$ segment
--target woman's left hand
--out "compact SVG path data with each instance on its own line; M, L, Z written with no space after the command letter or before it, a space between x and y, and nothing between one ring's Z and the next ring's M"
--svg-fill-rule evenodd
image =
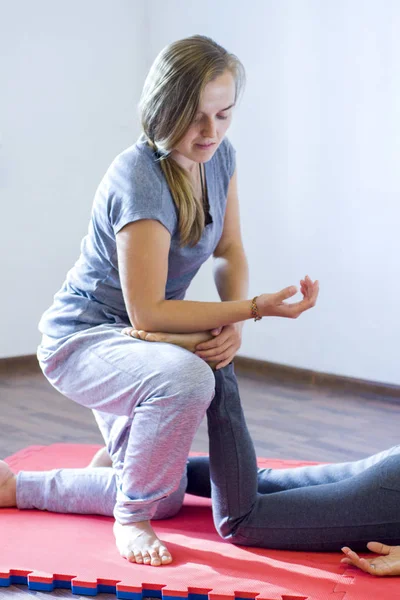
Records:
M354 566L372 575L381 576L400 576L400 546L391 546L376 542L370 542L366 545L371 552L381 555L370 558L360 558L356 552L347 547L342 547L345 557L340 562Z
M243 323L235 323L224 326L218 335L218 328L211 331L215 338L197 345L196 348L195 354L203 359L207 362L211 361L216 364L216 370L224 367L230 363L233 359L241 345L242 331Z

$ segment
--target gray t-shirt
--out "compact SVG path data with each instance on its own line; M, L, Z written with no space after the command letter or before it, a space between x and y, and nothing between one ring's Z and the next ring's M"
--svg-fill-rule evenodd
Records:
M81 244L81 254L74 266L67 274L64 284L54 297L54 302L41 318L39 328L43 335L42 346L53 346L56 340L81 330L105 323L121 323L130 324L121 288L117 261L116 234L128 223L143 219L155 219L164 225L171 234L171 243L168 260L168 273L165 294L166 299L184 299L187 288L201 266L211 256L219 241L222 233L229 182L235 168L235 151L229 140L225 137L211 159L205 165L205 171L210 213L212 222L205 226L201 239L194 247L180 247L177 210L155 153L141 136L137 142L117 156L109 167L96 192L88 232Z

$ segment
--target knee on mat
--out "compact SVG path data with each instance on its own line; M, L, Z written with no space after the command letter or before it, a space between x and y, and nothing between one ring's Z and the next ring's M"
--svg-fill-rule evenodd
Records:
M259 545L259 542L253 538L250 537L237 531L228 536L220 536L226 541L234 545L249 546L251 547Z
M223 518L219 523L215 523L215 526L220 537L227 541L234 543L235 531L236 528L232 522L227 518Z
M235 544L247 546L251 546L256 545L254 539L248 536L246 532L243 527L241 527L240 523L234 523L227 518L224 519L218 524L216 526L217 531L221 538L230 543Z

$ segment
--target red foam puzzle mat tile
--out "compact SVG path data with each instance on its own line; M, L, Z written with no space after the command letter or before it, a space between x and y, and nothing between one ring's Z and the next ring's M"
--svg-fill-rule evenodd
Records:
M236 546L222 540L213 527L210 500L186 495L184 505L179 514L171 519L154 522L156 532L167 544L174 557L173 564L159 568L130 563L120 556L116 548L112 529L113 517L61 514L32 510L2 509L0 513L0 586L6 587L16 583L27 584L31 590L51 591L59 587L70 589L76 594L93 596L101 592L115 593L117 598L137 600L147 596L171 600L238 600L242 599L273 600L400 600L400 584L397 578L375 578L358 570L340 565L339 553L315 553L280 551ZM63 467L85 467L100 446L85 445L53 444L49 446L30 446L5 460L13 470L44 470ZM277 468L292 467L316 463L267 459L259 459L259 466Z

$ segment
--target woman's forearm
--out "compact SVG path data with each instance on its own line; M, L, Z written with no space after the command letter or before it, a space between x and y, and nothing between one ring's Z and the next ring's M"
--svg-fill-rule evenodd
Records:
M128 313L133 327L151 332L190 333L209 330L251 318L251 299L238 301L206 302L179 300L165 300L153 306L147 311L142 313L140 319L136 318Z
M136 328L151 332L190 333L209 330L233 323L239 323L251 318L251 300L247 299L248 281L248 265L244 252L235 250L227 255L215 259L214 268L214 277L217 289L222 302L204 302L180 300L164 300L141 315L140 322L131 318L132 325Z

